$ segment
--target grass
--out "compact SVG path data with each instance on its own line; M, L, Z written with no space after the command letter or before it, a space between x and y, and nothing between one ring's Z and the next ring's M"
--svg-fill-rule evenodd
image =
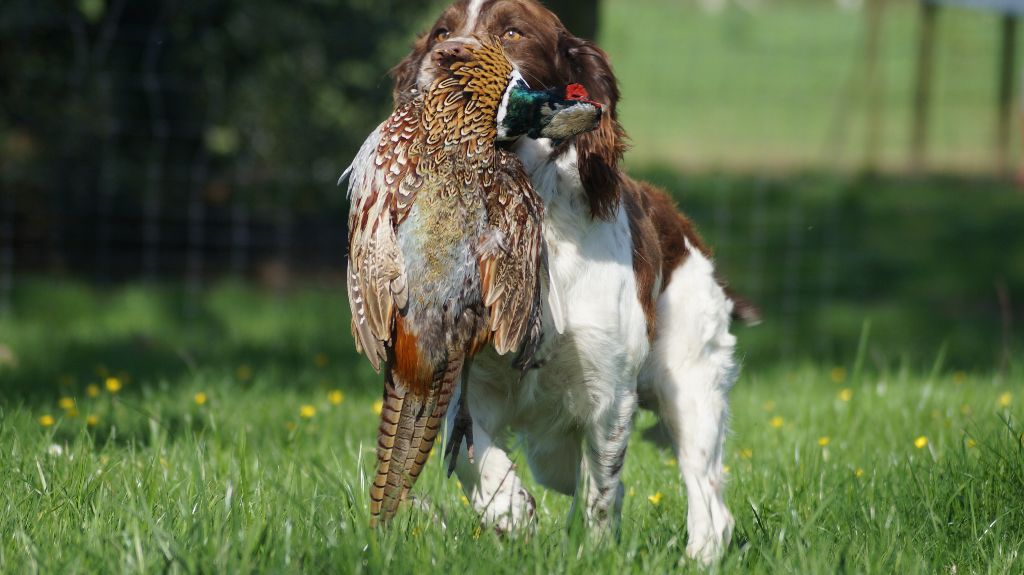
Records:
M635 436L624 472L627 491L620 542L596 542L564 530L569 499L537 489L540 525L531 537L504 540L481 528L435 456L416 490L429 501L429 511L406 509L392 529L377 534L368 530L366 483L372 462L379 379L351 348L340 290L308 289L274 295L230 283L205 292L186 321L180 312L187 300L177 289L151 286L101 290L29 281L15 295L13 314L0 322L0 344L7 352L0 374L0 572L280 572L661 573L675 570L685 545L685 501L670 452ZM1017 573L1024 565L1024 447L1021 442L1024 393L1019 365L1002 377L946 371L878 368L854 353L843 363L823 365L792 363L747 370L733 393L733 429L727 448L728 500L737 518L736 539L721 572ZM650 414L638 416L638 430L648 430L656 423ZM122 384L116 394L105 389L109 377Z
M861 167L867 148L868 105L865 10L845 10L833 1L730 2L719 12L702 9L700 3L675 0L604 0L599 40L611 57L623 91L622 120L636 144L629 160L638 165L662 163L677 167L700 168ZM938 21L929 141L931 167L939 171L989 169L995 165L996 94L999 45L999 16L989 11L943 8ZM883 168L904 168L908 161L919 20L918 2L905 0L885 1L879 49L879 141L872 151ZM1013 118L1014 148L1019 148L1017 109Z

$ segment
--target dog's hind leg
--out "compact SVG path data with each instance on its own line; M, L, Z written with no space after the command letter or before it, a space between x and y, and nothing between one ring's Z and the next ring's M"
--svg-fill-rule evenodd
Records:
M722 457L727 430L728 393L738 373L734 359L735 337L729 333L731 303L715 279L711 262L695 250L691 250L690 257L673 272L672 280L658 302L658 332L653 351L641 375L641 387L654 393L659 414L671 437L688 497L687 527L688 534L687 555L706 564L715 561L722 555L731 538L734 521L725 504Z

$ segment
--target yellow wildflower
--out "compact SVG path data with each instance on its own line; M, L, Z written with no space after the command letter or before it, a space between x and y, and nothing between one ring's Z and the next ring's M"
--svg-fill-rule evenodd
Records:
M827 436L823 436L819 438L817 442L819 446L825 447L829 445L830 443L830 438Z
M863 476L865 472L864 471L862 468L857 468L855 471L855 476L859 478Z
M731 472L731 467L727 465L723 465L723 473L727 474Z
M58 405L62 410L67 411L74 409L76 404L74 399L70 397L63 397L58 400Z
M770 424L772 428L778 429L782 428L785 422L781 416L775 416L770 420Z
M837 383L842 383L846 380L847 376L847 370L843 367L836 367L831 370L830 376L833 382L839 384Z
M1000 407L1008 407L1011 405L1013 398L1012 394L1008 391L1001 394L998 399L998 403Z
M201 406L207 403L208 397L206 393L203 392L199 392L194 395L194 401L197 405Z
M90 427L94 427L98 425L99 421L99 420L98 416L94 415L89 415L86 419L86 424Z
M328 399L331 404L337 406L343 403L345 398L344 393L340 390L336 389L328 392Z
M38 421L41 426L46 427L52 427L55 423L55 419L51 415L47 414L39 417Z
M461 503L465 506L469 506L469 501L467 497L463 494L464 495L460 495L460 499Z
M923 449L927 446L929 442L927 436L919 436L914 442L914 446L919 449Z
M86 387L86 395L91 398L99 397L100 393L100 387L95 384L91 384Z
M373 401L372 408L373 412L379 416L382 412L383 404L383 400L378 400L374 402Z
M318 353L314 358L314 364L319 368L323 368L327 366L329 359L327 355L323 353Z
M752 449L748 448L744 448L739 451L739 453L740 457L744 459L751 459L753 455L753 453Z
M966 441L966 446L969 448L974 448L978 445L977 444L976 440L972 438L968 438Z
M105 386L108 392L115 394L119 392L122 388L122 382L118 378L114 377L108 377L105 382Z
M675 457L670 457L666 459L665 458L664 462L666 466L671 467L676 467L678 463Z
M251 379L253 374L252 368L247 364L241 364L236 370L236 378L241 381L245 382Z
M852 390L849 388L845 388L840 391L839 395L839 399L844 402L848 402L852 400L853 394Z
M651 504L655 505L659 505L663 498L663 494L659 491L654 494L647 497Z
M304 419L309 419L313 418L316 414L316 408L311 405L302 405L299 411L300 417Z

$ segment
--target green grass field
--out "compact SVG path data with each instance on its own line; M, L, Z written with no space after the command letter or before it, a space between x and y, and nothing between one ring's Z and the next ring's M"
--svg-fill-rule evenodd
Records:
M0 325L0 572L275 572L662 573L676 570L685 545L685 501L670 452L635 436L625 470L626 498L620 542L598 542L565 530L569 499L536 489L540 522L533 536L504 540L481 528L435 456L416 491L429 501L430 510L406 509L392 528L380 534L367 530L367 476L372 466L379 379L350 346L343 292L319 287L276 296L230 283L212 288L197 302L190 321L182 320L183 294L172 288L134 287L104 291L67 284L25 282L15 295L15 312ZM727 446L728 500L737 519L735 542L723 565L722 572L1019 573L1024 567L1024 393L1020 365L1004 376L931 370L870 369L861 354L834 365L792 364L747 370L733 393L733 431ZM652 428L654 417L640 414L638 430Z

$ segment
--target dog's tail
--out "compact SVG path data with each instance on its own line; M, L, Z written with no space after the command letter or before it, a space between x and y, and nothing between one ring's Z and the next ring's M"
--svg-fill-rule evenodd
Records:
M727 297L733 302L733 306L732 315L733 319L742 321L746 326L754 326L759 325L762 321L762 312L758 306L744 297L738 294L728 287L723 287Z

